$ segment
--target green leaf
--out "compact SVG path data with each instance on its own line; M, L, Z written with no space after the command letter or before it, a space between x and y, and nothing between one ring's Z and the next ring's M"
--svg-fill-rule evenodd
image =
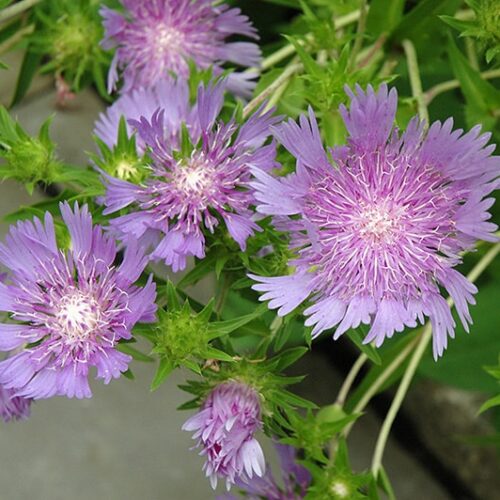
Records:
M182 365L199 375L202 375L201 370L197 362L196 362L191 359L185 358L187 359L182 360Z
M404 10L405 0L372 0L370 3L370 7L367 18L366 28L366 32L375 38L379 36L383 33L390 33L395 26L400 22Z
M489 409L496 406L500 406L500 395L498 395L486 401L480 408L478 412L478 414L480 414Z
M438 17L444 22L453 28L461 32L466 32L467 30L475 28L476 26L475 22L468 20L461 20L456 18L452 16L442 15Z
M446 13L447 9L454 8L460 4L460 0L422 0L411 10L404 16L393 32L391 40L399 42L407 38L421 37L423 32L425 34L426 23L440 13Z
M362 326L358 328L349 330L346 334L350 339L371 361L377 365L381 365L382 361L376 349L370 344L364 344L361 332L363 332L363 337L367 334L362 330Z
M213 271L216 259L216 254L211 254L204 259L197 261L195 267L190 271L178 282L177 287L181 289L194 284L200 280L209 273Z
M286 406L298 407L303 408L314 409L318 408L316 404L286 390L282 389L273 393L272 398L279 403Z
M174 364L166 358L162 358L158 366L157 370L150 387L150 391L155 391L166 379L175 368Z
M166 285L167 303L167 307L169 311L176 311L181 309L180 301L174 284L169 280Z
M122 372L122 375L126 377L126 378L130 380L134 380L135 378L134 374L133 373L130 369L128 369L124 372Z
M304 355L309 349L305 347L294 347L296 348L291 348L284 351L275 357L272 361L277 361L276 368L277 371L282 371L286 368L294 363Z
M500 327L500 316L498 312L498 298L500 294L500 284L496 282L483 285L476 297L477 304L471 307L471 314L473 321L469 335L465 332L461 324L457 324L455 339L449 339L448 347L439 361L435 362L430 353L423 358L419 368L420 374L443 383L466 390L484 391L495 394L498 390L498 382L485 372L482 367L486 365L493 365L498 362L499 343L498 334Z
M208 324L208 334L210 340L220 336L228 334L234 331L250 322L255 319L261 316L264 311L267 310L267 306L265 304L261 304L255 308L254 312L250 314L227 320L221 321L212 322Z
M388 500L396 500L396 497L388 476L384 468L381 465L377 479L379 485L383 491L387 494Z
M461 86L461 89L467 101L467 103L486 113L500 107L500 92L491 84L482 78L481 74L472 67L466 58L458 49L451 36L449 42L449 52L450 60L453 71Z
M25 53L17 81L14 96L10 105L11 108L20 102L26 94L37 71L39 67L42 57L42 53L36 53L31 51L29 45Z
M122 352L122 353L130 355L134 360L144 362L153 362L154 360L153 358L141 352L132 346L128 343L119 343L116 347L118 351Z
M204 356L205 355L207 359L212 359L229 362L235 362L234 358L223 351L216 349L212 347L208 347L204 352Z
M305 50L298 40L293 37L285 35L285 37L295 48L297 53L302 61L307 72L312 76L319 79L324 79L324 70Z

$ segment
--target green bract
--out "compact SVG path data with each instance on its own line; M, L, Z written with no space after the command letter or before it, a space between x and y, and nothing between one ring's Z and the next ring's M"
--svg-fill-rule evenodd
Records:
M55 154L55 146L50 139L49 132L50 118L43 124L37 137L33 137L27 134L18 123L11 118L3 106L0 110L0 155L6 162L0 166L0 176L4 179L12 178L24 184L31 194L37 183L49 184L55 182L62 171L62 166Z

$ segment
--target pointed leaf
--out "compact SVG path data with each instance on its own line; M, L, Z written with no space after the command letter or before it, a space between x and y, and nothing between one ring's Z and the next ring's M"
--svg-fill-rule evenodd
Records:
M162 358L158 366L157 370L150 387L150 391L155 391L166 379L174 369L175 365L171 361L166 358Z
M144 362L153 362L154 360L153 358L141 352L132 346L128 343L119 343L116 347L118 351L122 352L122 353L130 355L134 360Z

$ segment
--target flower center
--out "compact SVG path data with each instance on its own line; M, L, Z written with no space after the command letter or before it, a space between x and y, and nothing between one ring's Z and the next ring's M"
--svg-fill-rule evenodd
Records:
M97 301L92 297L79 292L75 292L62 298L55 316L58 324L64 337L71 343L86 340L98 325L100 313Z
M131 178L135 175L137 174L137 169L134 165L127 161L123 160L117 164L116 169L116 174L120 179L127 180Z
M165 24L160 24L151 34L153 45L158 53L162 55L171 50L178 51L181 45L182 35L179 31Z
M401 210L394 207L388 207L386 203L372 205L362 208L359 215L356 220L359 233L362 238L373 244L390 243L394 241L401 216Z
M186 194L202 194L212 183L212 169L204 163L196 162L187 166L179 166L174 177L174 181L178 189Z

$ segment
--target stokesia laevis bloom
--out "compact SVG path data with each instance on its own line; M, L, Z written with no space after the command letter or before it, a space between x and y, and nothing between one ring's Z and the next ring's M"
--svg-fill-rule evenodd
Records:
M467 304L473 304L476 287L453 267L461 262L460 252L472 248L477 240L497 241L493 233L497 226L487 221L493 198L485 198L496 186L500 168L500 158L493 156L494 145L486 146L491 134L481 134L479 125L464 135L462 130L452 131L453 120L433 123L427 132L417 117L413 118L403 134L393 129L398 94L383 84L376 94L370 85L365 93L357 86L357 96L347 89L352 100L349 112L343 105L340 110L349 134L347 145L330 150L333 164L324 150L314 114L310 110L309 118L302 116L298 124L292 120L275 129L276 138L298 159L296 172L282 178L274 178L263 172L254 172L258 180L253 184L261 213L274 215L277 227L291 234L291 247L297 255L288 263L295 268L290 276L270 277L251 276L260 283L252 288L265 293L259 299L270 300L269 306L284 316L309 297L312 303L305 311L307 326L314 326L312 336L337 325L334 339L362 323L372 325L364 341L380 346L386 338L429 317L433 328L433 348L435 359L442 354L447 345L447 335L454 336L455 322L439 287L446 289L454 301L459 316L466 330L471 322Z
M271 125L280 120L269 112L261 115L261 108L239 127L233 118L227 124L217 119L223 104L224 80L198 89L197 103L191 106L185 82L176 82L174 92L178 100L177 106L157 110L150 119L129 120L129 124L137 131L139 144L149 147L153 161L150 174L140 185L104 175L107 186L105 198L106 215L128 207L131 212L110 221L111 227L124 238L133 237L154 248L150 257L171 266L174 272L185 268L187 256L205 257L205 239L203 228L213 233L220 220L224 221L230 235L244 251L247 238L261 228L253 221L250 207L255 203L251 180L251 169L267 171L276 166L274 143L265 145ZM156 100L154 88L151 94L143 93L131 94L147 103L143 106L150 110L149 99Z
M31 398L27 398L16 396L14 390L5 388L0 385L0 414L5 422L8 422L12 420L23 420L29 417L30 413L30 408L32 400Z
M188 122L192 124L195 120L196 110L189 105L189 89L183 80L176 80L172 78L167 78L150 88L133 90L129 93L121 96L100 115L95 125L94 132L110 149L116 146L120 121L123 116L126 120L127 131L129 136L136 130L128 121L138 121L143 117L149 122L158 109L166 110L164 117L166 140L173 141L179 140L177 136L180 130L182 122ZM137 141L137 153L142 155L145 151L146 146L140 137L136 137ZM169 132L172 137L167 137Z
M256 67L260 65L261 55L258 45L252 42L236 41L227 43L226 39L234 35L242 35L258 40L256 30L252 25L247 16L241 14L240 9L232 8L224 4L214 5L213 0L120 0L127 12L123 14L105 7L101 9L106 34L102 44L105 49L117 48L108 77L108 91L114 90L121 70L123 77L123 93L142 87L149 87L164 79L171 72L186 79L189 75L189 59L202 69L214 67L216 73L221 73L223 64L227 62L246 67ZM231 91L248 96L254 85L255 72L232 73L228 80Z
M266 473L263 477L254 476L247 484L237 479L236 486L245 492L245 498L249 500L258 500L262 499L271 500L298 500L302 499L306 496L307 490L312 478L308 470L296 462L296 449L291 446L275 443L280 463L280 470L282 478L282 485L279 484L274 477L269 467L266 467ZM236 500L237 497L229 493L218 497L218 500Z
M0 384L16 396L38 399L59 395L81 398L91 396L88 380L90 367L95 367L97 377L107 383L127 370L131 357L116 350L118 340L131 338L131 329L138 321L151 322L155 320L155 285L151 277L143 288L134 284L148 262L137 242L130 242L120 265L114 266L117 250L114 240L104 235L102 227L92 224L92 218L86 205L81 208L76 203L73 211L67 203L60 203L61 213L71 240L70 250L65 251L58 248L52 215L46 211L43 224L37 217L30 221L22 221L11 227L5 243L0 245L0 263L9 270L6 282L0 284L0 310L9 313L9 322L0 323L0 351L14 351L12 356L0 363Z
M197 445L202 448L201 454L207 456L203 469L215 490L218 478L225 478L227 489L238 480L248 483L256 476L263 476L265 472L265 462L263 452L259 443L254 436L255 432L262 427L259 395L253 388L240 382L230 381L216 386L209 394L200 411L185 422L182 429L188 431L195 431L192 438L198 440Z

